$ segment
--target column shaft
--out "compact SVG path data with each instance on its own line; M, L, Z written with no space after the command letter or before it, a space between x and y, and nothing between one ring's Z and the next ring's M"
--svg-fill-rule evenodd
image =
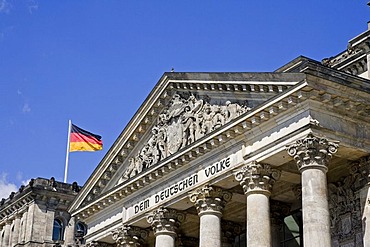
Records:
M155 247L175 247L175 238L177 234L178 227L180 226L180 222L182 222L185 218L184 214L173 209L169 209L161 207L156 210L154 210L151 214L147 216L147 220L151 225L153 229L154 233L156 237L156 242Z
M247 196L247 247L271 247L271 229L270 218L269 197L265 194L260 194L252 193Z
M270 167L270 165L256 162L252 162L247 164L235 173L235 177L242 187L247 198L247 233L246 231L247 239L247 247L271 247L271 233L270 210L270 205L269 198L271 194L273 184L280 178L281 172Z
M287 146L288 154L294 158L301 173L302 193L303 232L304 247L315 247L319 246L326 247L331 247L330 220L327 187L327 181L326 174L328 170L328 164L333 154L337 152L338 146L337 142L331 142L324 138L318 137L310 133L305 138L298 140L293 144Z
M190 201L194 203L197 209L200 220L200 228L199 247L221 247L222 238L221 231L221 222L222 212L227 202L231 200L233 194L215 186L204 185L203 187L199 188L194 191L189 195Z
M157 234L156 237L155 246L158 247L175 247L175 235L167 234Z
M326 173L324 170L316 169L307 169L302 171L302 202L303 224L304 247L315 246L320 246L327 247L331 246L330 223L330 219L327 195L327 184Z
M363 213L362 217L363 227L364 236L363 237L363 246L370 246L370 183L369 185L365 186L362 193L364 194L364 200L365 198Z
M199 246L202 247L220 247L221 245L221 214L217 215L218 214L201 214L200 217L200 235Z

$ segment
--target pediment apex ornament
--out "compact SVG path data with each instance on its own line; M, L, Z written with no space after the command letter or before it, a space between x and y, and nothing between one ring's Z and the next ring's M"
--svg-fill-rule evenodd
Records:
M274 169L268 164L261 163L254 161L245 165L234 173L235 179L239 182L243 189L245 194L256 193L264 193L270 195L272 188L273 184L279 179L281 175L281 171Z
M158 116L156 120L156 124L152 127L150 136L146 144L140 149L136 155L129 158L129 162L119 182L123 182L147 169L194 142L218 128L224 125L237 117L250 110L249 107L235 103L228 100L220 104L213 104L209 103L210 99L198 99L195 95L191 94L187 98L176 93L172 97L167 106Z
M329 141L325 138L315 136L311 133L304 138L298 140L294 143L286 147L288 154L293 157L297 164L298 168L301 172L305 169L310 168L318 168L327 171L328 162L332 157L333 154L337 152L339 145L339 141Z

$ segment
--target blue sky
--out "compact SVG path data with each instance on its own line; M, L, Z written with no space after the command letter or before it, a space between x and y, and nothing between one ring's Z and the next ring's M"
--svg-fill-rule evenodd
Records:
M126 1L114 0L100 1L6 0L0 0L0 134L1 138L0 155L0 198L4 197L30 179L38 177L63 179L66 152L68 120L89 131L102 135L104 144L103 152L75 152L70 154L68 182L84 183L163 73L173 68L178 72L253 72L272 71L300 55L318 60L338 54L346 48L348 40L366 30L370 15L370 9L364 0L263 1L221 0L187 1L166 1L158 0Z

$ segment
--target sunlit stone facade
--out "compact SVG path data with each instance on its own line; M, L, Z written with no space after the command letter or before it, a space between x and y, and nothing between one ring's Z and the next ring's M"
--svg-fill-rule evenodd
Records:
M68 212L68 207L79 191L81 187L76 184L78 183L69 184L58 182L53 178L49 179L38 178L30 180L27 185L21 186L17 192L11 193L10 197L0 201L0 247L7 247L19 246L34 247L42 246L46 247L64 246L68 243L73 244L79 242L84 242L83 237L86 233L86 227L84 223L76 221Z
M107 153L69 207L69 212L74 222L84 222L88 228L84 238L85 246L155 246L159 247L186 246L216 247L220 246L276 247L280 246L331 247L347 247L370 246L370 197L369 190L370 150L370 82L369 77L370 29L349 41L348 49L338 55L319 62L305 57L299 57L273 72L267 73L165 73ZM9 232L9 226L2 223L2 232ZM77 244L65 239L64 246Z

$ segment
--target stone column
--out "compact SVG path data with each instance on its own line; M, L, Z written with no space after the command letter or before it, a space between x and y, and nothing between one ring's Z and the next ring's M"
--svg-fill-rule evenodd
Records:
M225 206L226 202L230 201L232 197L232 193L225 191L220 188L206 185L201 188L197 189L190 194L190 201L194 203L198 212L200 219L200 230L199 247L221 247L221 222L222 212Z
M292 144L287 147L288 154L294 158L301 173L302 189L302 202L303 224L303 238L305 247L315 247L319 246L326 247L331 247L330 222L328 199L327 182L326 174L328 170L328 163L333 154L337 151L338 145L336 142L330 142L326 139L317 137L310 133L306 138L301 139Z
M364 232L363 239L363 245L366 246L370 246L370 230L369 232L370 226L370 184L369 184L361 191L364 196L365 201L364 204L365 205L364 208L362 217L363 229L363 234Z
M280 177L280 171L273 169L267 164L253 162L246 165L236 172L235 175L236 180L240 182L240 184L243 188L244 192L247 197L247 240L247 247L268 247L272 246L271 231L269 198L271 193L273 183Z
M185 219L185 215L182 213L180 213L173 209L169 209L161 207L158 209L153 211L147 218L148 223L152 226L156 238L155 245L157 247L175 247L176 232L181 222Z
M22 217L18 214L16 214L14 221L14 231L12 233L12 238L10 242L11 244L11 246L13 246L19 243L20 242L19 240L20 224L20 217Z
M148 231L142 229L138 227L125 225L120 228L112 232L113 238L116 242L117 243L117 247L132 247L143 246L143 245L145 241L148 236Z

